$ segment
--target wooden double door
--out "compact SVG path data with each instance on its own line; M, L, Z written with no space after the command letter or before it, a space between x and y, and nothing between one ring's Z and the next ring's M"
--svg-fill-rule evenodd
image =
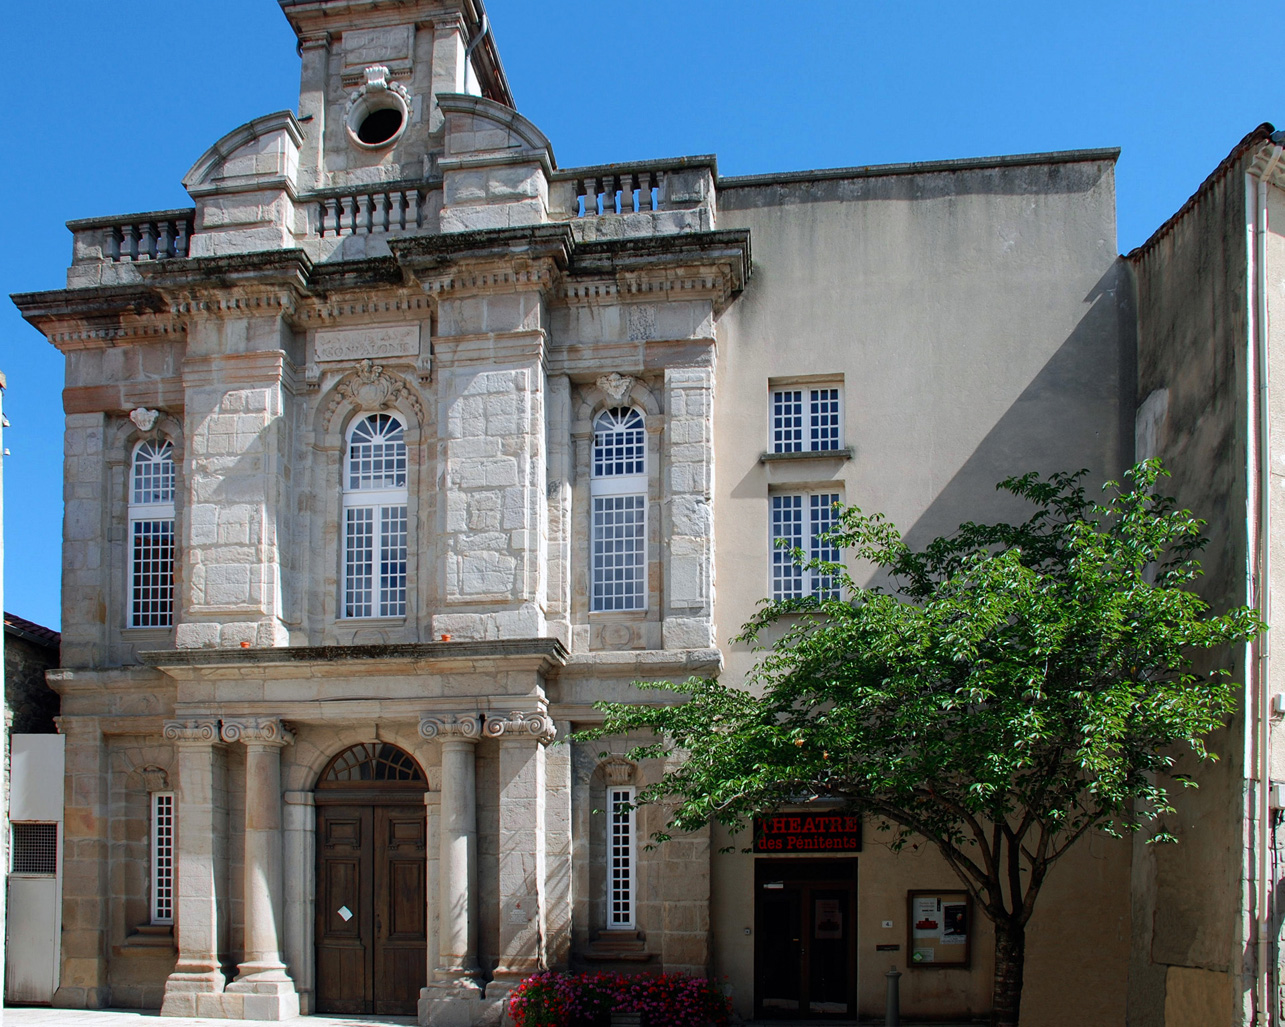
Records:
M756 860L755 903L756 933L755 966L755 1016L761 1019L856 1019L857 948L856 929L856 861L847 859Z
M422 793L416 802L388 802L323 804L318 792L317 825L316 1010L321 1013L414 1015L426 975L426 821Z

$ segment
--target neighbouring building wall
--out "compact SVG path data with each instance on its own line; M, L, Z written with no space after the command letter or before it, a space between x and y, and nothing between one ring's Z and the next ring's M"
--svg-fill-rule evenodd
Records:
M4 654L5 714L7 733L50 733L55 730L54 719L59 711L59 697L45 682L45 670L59 666L59 633L10 614L6 613Z
M754 659L745 646L728 642L771 589L771 499L784 494L834 495L867 511L883 511L918 546L966 521L1003 518L1019 511L995 483L1022 472L1088 469L1091 483L1118 476L1132 456L1132 295L1115 244L1114 152L1096 153L720 181L719 228L750 228L755 270L744 294L721 321L715 410L717 578L716 625L731 681L744 676ZM1126 988L1119 970L1128 953L1128 845L1095 835L1055 869L1030 927L1023 1024L1122 1022ZM877 944L904 942L906 889L954 887L954 876L933 852L893 855L869 826L858 874L859 1015L880 1016L889 962L905 969L907 952L879 952ZM754 883L753 856L713 856L714 973L730 976L743 1015L753 990L754 944L745 901ZM772 389L819 387L838 387L842 406L840 452L774 458L769 433ZM979 921L971 971L911 969L901 982L905 1015L961 1016L988 1012L992 986L990 925Z
M1253 467L1250 392L1254 374L1247 316L1249 307L1244 160L1228 159L1177 216L1127 259L1136 279L1138 322L1138 458L1158 456L1172 473L1166 490L1208 523L1200 591L1216 610L1250 602L1252 496L1246 470ZM1148 845L1145 832L1135 837L1133 869L1133 937L1129 979L1129 1023L1142 1027L1246 1022L1252 978L1251 924L1246 876L1252 865L1252 824L1245 821L1249 762L1246 691L1241 690L1229 726L1210 741L1220 761L1200 763L1180 752L1174 772L1198 774L1200 788L1175 795L1178 813L1163 824L1178 839L1177 845ZM1215 665L1230 666L1235 682L1246 681L1245 651L1219 654Z

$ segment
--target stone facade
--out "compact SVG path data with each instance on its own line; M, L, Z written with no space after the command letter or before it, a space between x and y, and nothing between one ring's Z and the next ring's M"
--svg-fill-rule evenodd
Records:
M6 735L14 733L47 733L55 730L55 720L59 711L59 697L45 681L45 671L59 666L59 633L12 614L5 613L4 666Z
M300 110L262 116L220 139L183 178L194 208L76 222L67 289L15 297L25 316L67 357L63 634L57 688L68 747L60 1006L151 1006L165 1014L280 1019L302 1012L417 1012L423 1024L499 1023L508 989L540 967L669 970L726 977L741 1015L763 1012L756 975L755 859L708 830L646 850L664 811L639 809L631 833L601 812L664 769L625 760L631 739L570 745L571 732L598 722L597 700L648 698L632 682L748 673L754 655L727 640L772 587L772 508L779 498L833 496L889 513L916 541L1007 509L993 482L1027 468L1117 474L1133 457L1134 278L1114 250L1113 150L729 179L707 158L561 169L545 136L516 110L479 3L466 0L279 0L300 41ZM1129 845L1097 836L1067 859L1031 927L1024 1023L1122 1022L1131 931ZM882 1010L881 953L904 929L906 890L951 886L950 871L930 853L894 854L870 841L851 872L855 965L848 1015ZM936 1018L984 1014L990 997L989 928L976 923L971 968L907 975L902 1010ZM772 453L771 406L780 390L832 395L835 446Z

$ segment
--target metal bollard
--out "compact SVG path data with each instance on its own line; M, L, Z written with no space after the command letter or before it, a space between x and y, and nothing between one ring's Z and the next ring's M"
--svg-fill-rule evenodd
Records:
M885 1027L900 1027L899 1004L899 979L902 975L893 964L885 975L887 982L887 989L885 1019Z

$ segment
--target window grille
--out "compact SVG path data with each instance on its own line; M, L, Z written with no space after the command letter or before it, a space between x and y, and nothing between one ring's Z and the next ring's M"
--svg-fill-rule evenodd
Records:
M174 919L174 895L175 867L174 796L172 792L152 793L151 844L151 920L153 924L172 924Z
M820 534L832 529L836 523L835 505L839 500L838 494L812 493L808 494L780 494L771 496L771 583L773 599L779 600L799 598L809 595L824 599L838 598L837 584L833 577L800 566L794 561L791 550L802 549L808 559L838 563L840 554L837 547L818 538Z
M646 446L645 422L640 412L627 408L617 408L600 414L594 422L591 539L591 610L602 612L643 610L646 606L647 485L645 452Z
M632 806L635 795L634 787L609 787L608 792L608 855L609 867L608 890L608 928L635 928L635 812Z
M407 453L402 422L389 414L373 414L357 420L350 432L344 472L344 616L348 618L404 617L406 613L408 500L407 481Z
M132 467L129 506L130 564L129 626L134 627L167 627L173 624L174 592L174 527L175 469L171 442L148 440L139 444L135 451Z
M833 451L840 449L841 429L841 411L840 388L836 386L810 389L778 389L771 392L771 411L772 423L771 440L772 452L776 453Z
M53 822L39 823L13 823L11 838L11 872L19 874L55 875L57 871L57 824Z

